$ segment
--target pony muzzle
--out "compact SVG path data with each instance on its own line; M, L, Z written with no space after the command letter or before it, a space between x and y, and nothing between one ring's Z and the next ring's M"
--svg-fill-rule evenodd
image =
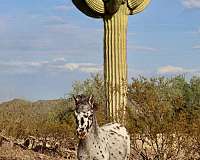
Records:
M88 134L84 131L79 132L81 131L77 131L77 135L79 139L85 139L87 135Z

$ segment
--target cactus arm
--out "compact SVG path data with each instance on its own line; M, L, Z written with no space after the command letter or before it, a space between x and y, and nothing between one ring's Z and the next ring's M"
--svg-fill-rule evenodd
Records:
M102 14L106 13L105 12L104 3L102 0L85 0L85 1L88 6L89 7L95 12Z
M128 6L130 10L130 14L129 12L130 15L136 14L143 11L149 4L150 2L150 0L128 0Z
M83 0L72 0L73 3L81 12L90 17L97 18L101 18L103 15L102 14L95 11L89 7L87 3Z
M105 10L107 14L111 14L111 15L117 12L120 6L123 2L123 0L104 0L105 6Z
M144 0L128 0L128 7L132 10L139 6L143 1Z

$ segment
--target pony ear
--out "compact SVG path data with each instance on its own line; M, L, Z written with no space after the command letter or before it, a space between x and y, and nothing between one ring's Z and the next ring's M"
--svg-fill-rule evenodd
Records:
M96 102L95 104L94 97L94 95L90 95L89 99L88 100L89 104L91 105L93 110L97 111L98 110L98 106Z
M72 95L76 105L77 103L78 105L79 98L73 95Z
M94 96L92 95L91 94L88 100L88 102L92 107L94 103Z

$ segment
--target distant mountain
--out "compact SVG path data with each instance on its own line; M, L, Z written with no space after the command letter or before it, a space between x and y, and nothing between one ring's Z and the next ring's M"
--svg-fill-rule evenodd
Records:
M0 106L0 111L20 112L23 110L26 110L32 112L36 112L41 114L46 113L53 109L58 108L66 108L70 106L72 106L73 102L69 99L65 99L47 100L40 100L33 102L21 99L13 99L13 100L1 103Z

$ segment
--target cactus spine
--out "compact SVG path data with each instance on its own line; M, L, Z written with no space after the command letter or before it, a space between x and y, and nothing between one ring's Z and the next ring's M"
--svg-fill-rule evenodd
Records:
M126 40L128 21L128 15L132 15L140 12L144 10L147 5L149 4L150 0L72 0L76 7L85 14L91 17L98 18L102 18L104 22L104 77L106 93L105 92L106 98L106 105L107 117L110 117L109 121L123 122L124 120L125 113L127 102L127 63L126 59L127 59L126 55L127 49L126 43L127 39Z

